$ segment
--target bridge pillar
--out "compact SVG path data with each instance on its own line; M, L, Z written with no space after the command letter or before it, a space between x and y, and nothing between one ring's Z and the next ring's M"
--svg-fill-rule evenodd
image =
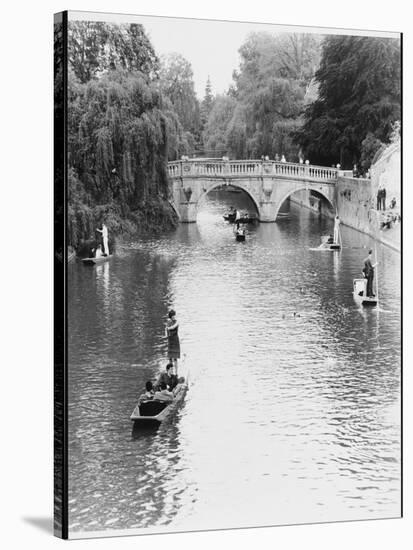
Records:
M189 202L181 202L178 207L180 218L180 222L185 223L191 223L196 222L197 218L197 203L193 201Z
M276 208L275 202L271 202L267 201L261 203L259 209L259 218L261 222L275 222Z

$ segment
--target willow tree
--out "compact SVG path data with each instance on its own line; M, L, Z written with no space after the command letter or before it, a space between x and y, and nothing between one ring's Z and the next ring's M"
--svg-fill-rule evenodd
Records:
M142 25L138 24L111 24L103 22L89 21L70 21L68 31L68 57L70 66L77 78L84 83L110 70L121 69L140 72L152 78L157 75L159 68L159 61Z
M155 223L167 207L168 189L166 169L171 135L179 142L179 136L183 131L174 112L165 108L164 101L158 87L147 80L146 75L119 70L110 72L98 79L81 84L73 76L70 80L69 131L69 148L70 164L73 170L72 182L76 182L72 189L70 203L73 207L72 233L77 240L80 234L86 237L85 232L89 226L84 218L88 213L96 217L103 215L110 218L112 231L130 230L130 223L140 223L153 215ZM82 211L82 229L78 228L80 211Z
M177 158L191 148L190 136L183 126L187 121L183 120L172 101L162 89L159 78L159 61L142 25L134 24L116 24L83 21L69 23L69 54L68 126L69 174L69 243L76 246L83 240L93 236L93 228L104 217L111 233L132 232L138 227L170 227L174 222L174 214L168 202L167 161ZM193 120L188 116L188 124ZM180 111L185 112L185 105Z
M301 34L285 34L275 35L264 32L251 34L241 47L239 51L241 59L239 70L234 73L234 85L230 94L237 100L237 107L227 129L227 145L232 155L240 158L267 155L285 154L290 158L297 157L298 147L292 142L292 136L301 121L304 110L306 95L318 64L320 53L320 39L317 35Z

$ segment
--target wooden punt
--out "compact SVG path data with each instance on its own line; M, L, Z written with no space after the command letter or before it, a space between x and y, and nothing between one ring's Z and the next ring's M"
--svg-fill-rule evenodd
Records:
M319 247L314 247L309 249L309 250L314 251L337 251L341 250L341 248L340 244L335 243L327 244L322 243Z
M359 303L364 306L376 306L378 301L376 296L371 297L366 296L366 289L367 279L353 279L353 295L355 300Z
M91 265L100 264L105 262L109 260L112 256L113 255L110 255L106 256L101 256L97 258L93 257L87 258L82 259L83 264L86 265Z
M245 215L241 216L237 221L236 218L236 214L232 215L225 215L223 216L225 221L227 221L231 223L235 223L246 224L253 223L257 221L258 221L258 217L254 216Z
M321 244L317 247L313 248L310 248L310 250L315 251L336 251L341 250L341 246L340 242L336 242L330 243L327 241L331 238L328 234L327 236L324 236L320 239L322 240Z
M188 389L188 384L187 380L177 386L174 399L170 402L166 402L155 400L147 400L137 404L130 417L130 420L134 422L135 426L142 426L159 425L167 418L175 412L178 406L183 400Z
M224 220L229 222L231 223L235 222L236 214L236 212L232 213L227 213L223 215Z

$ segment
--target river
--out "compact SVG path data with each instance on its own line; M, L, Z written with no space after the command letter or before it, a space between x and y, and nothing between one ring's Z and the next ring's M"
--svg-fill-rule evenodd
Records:
M396 517L400 515L400 254L378 243L380 308L362 309L352 297L352 278L360 276L361 266L371 242L367 236L342 226L343 249L340 253L310 251L331 228L333 222L295 204L276 223L251 225L245 243L238 243L222 215L229 202L242 207L251 207L244 194L215 192L204 202L196 224L182 224L171 234L121 244L110 261L94 268L75 263L68 266L69 348L69 521L71 534L124 529L153 532ZM155 378L166 363L165 323L169 307L176 309L186 368L190 368L190 389L176 414L155 431L133 431L129 417L146 380Z

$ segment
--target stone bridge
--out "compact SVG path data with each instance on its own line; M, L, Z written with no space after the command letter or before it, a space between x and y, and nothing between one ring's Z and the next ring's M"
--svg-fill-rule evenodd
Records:
M226 185L242 189L252 200L256 208L259 220L263 222L274 222L283 203L290 195L298 191L307 190L312 191L321 196L336 210L336 186L339 174L338 169L302 164L256 160L212 160L185 160L169 162L168 167L170 186L170 201L177 213L181 222L196 222L198 208L204 198L212 189Z

